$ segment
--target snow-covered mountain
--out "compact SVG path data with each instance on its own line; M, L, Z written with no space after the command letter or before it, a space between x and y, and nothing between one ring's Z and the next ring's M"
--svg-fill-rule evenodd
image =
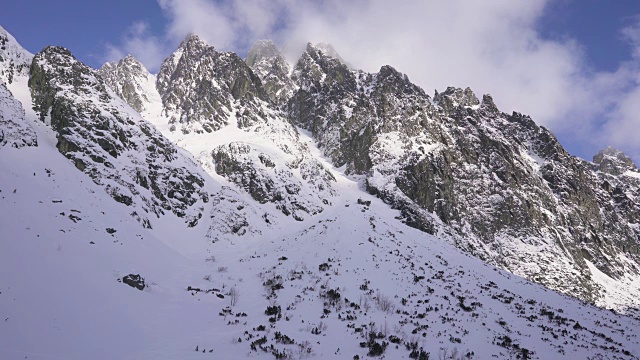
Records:
M638 204L640 175L630 159L614 149L603 150L590 164L567 154L551 134L524 115L500 113L487 95L480 102L470 90L450 89L432 98L390 66L374 75L351 69L329 45L309 46L294 67L289 65L272 42L259 41L244 62L236 54L221 52L191 34L153 76L132 56L94 71L77 60L66 48L48 47L34 56L23 50L13 37L0 28L0 168L0 357L4 359L313 358L522 358L602 358L637 359L640 355L638 303ZM612 306L617 312L597 307L593 304ZM550 290L531 280L578 298Z
M164 61L157 77L157 89L141 86L140 94L150 93L147 98L157 99L143 104L150 110L141 113L175 143L192 153L213 176L222 176L229 182L244 190L258 203L275 203L277 210L298 220L322 212L336 194L333 189L334 177L317 158L311 154L307 144L303 143L297 130L269 100L260 80L236 54L220 52L194 35L190 35L171 56ZM147 75L128 77L142 85ZM116 76L121 67L119 63L106 77Z
M291 121L312 132L324 154L337 166L346 166L346 172L366 176L367 191L402 211L403 221L409 225L447 239L461 249L482 259L531 280L591 302L602 304L637 307L639 271L638 241L640 237L640 205L637 201L639 171L623 154L614 172L607 157L597 156L594 163L589 163L568 154L548 130L538 126L526 115L501 113L487 94L480 102L471 90L450 88L432 98L393 68L384 65L376 75L353 70L333 54L310 45L294 67L292 78L300 89L288 104L288 114ZM594 267L616 280L630 292L623 300L616 300L594 277Z
M124 100L135 110L139 113L146 111L145 105L153 101L152 97L154 93L148 93L145 89L155 89L155 85L156 77L148 72L144 65L132 56L129 55L117 63L107 62L103 66L99 71L100 76L102 76L105 82L120 98Z

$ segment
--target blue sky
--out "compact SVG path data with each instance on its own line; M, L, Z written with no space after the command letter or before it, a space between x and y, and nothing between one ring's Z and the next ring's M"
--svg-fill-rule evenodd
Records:
M544 37L555 39L570 37L575 39L585 46L588 61L597 69L613 71L619 66L620 62L628 59L631 48L629 44L620 34L620 30L634 22L636 16L640 14L640 1L634 0L570 0L551 2L539 22L538 27Z
M142 21L149 25L151 31L159 34L164 31L167 20L157 0L121 0L99 1L67 0L63 7L59 2L35 0L14 1L3 4L0 14L0 25L4 27L16 37L23 47L35 54L47 45L59 45L67 47L82 61L94 67L100 67L105 59L105 45L118 43L132 23ZM550 39L573 38L583 44L588 55L587 59L596 69L613 70L629 56L630 47L620 34L620 30L634 20L634 16L640 14L640 0L564 0L550 3L539 21L537 27L543 36ZM247 49L228 49L243 52Z
M381 65L391 64L429 92L443 90L446 86L471 87L477 94L490 93L503 111L517 111L531 115L535 121L552 129L570 152L587 159L604 146L613 145L629 153L639 163L640 145L632 134L640 129L640 79L640 0L530 0L526 1L496 0L483 1L453 0L447 2L423 0L405 0L391 3L383 0L355 0L348 2L336 0L157 0L65 1L63 6L59 2L26 0L6 2L1 6L0 23L28 50L35 53L47 45L61 45L68 48L82 61L95 68L130 53L139 58L151 71L156 71L162 59L171 53L188 32L195 32L215 47L245 54L252 41L259 38L270 38L284 46L290 59L295 60L305 42L330 41L347 61L367 71L376 71Z
M26 0L24 1L7 1L1 6L0 17L0 24L15 37L29 52L36 53L48 45L59 45L69 48L75 56L87 64L96 67L101 66L105 58L105 46L109 43L117 42L129 26L136 21L144 21L151 25L154 31L162 32L165 19L160 7L155 0L121 0L99 1L65 0L63 5L56 1Z

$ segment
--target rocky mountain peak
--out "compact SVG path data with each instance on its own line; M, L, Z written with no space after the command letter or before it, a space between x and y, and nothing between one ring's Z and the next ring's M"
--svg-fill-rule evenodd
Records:
M188 34L185 38L180 44L178 48L179 49L187 50L188 49L193 50L198 49L202 49L207 48L213 46L208 45L205 41L196 34L192 33Z
M72 58L68 60L76 60L75 58L69 49L61 46L47 46L40 53L36 54L41 56L39 57L58 57L61 59L65 57Z
M338 60L341 62L346 64L346 63L343 58L342 58L331 44L322 42L320 43L319 43L314 46L309 43L307 46L307 51L309 51L310 46L315 51L319 53L324 56L330 57Z
M164 113L172 124L179 123L182 132L212 132L218 130L228 123L235 102L253 99L266 99L267 97L259 77L255 75L246 63L235 53L216 51L213 47L206 44L195 35L190 35L183 41L178 49L162 63L160 70L157 76L156 86L164 107Z
M593 163L596 164L600 171L614 175L619 175L631 170L638 171L637 167L629 157L621 151L610 146L601 151L593 157Z
M133 55L129 54L127 54L123 60L123 62L128 63L141 64Z
M248 54L247 59L245 60L248 66L252 67L264 59L269 59L281 57L283 56L274 42L270 40L257 40L249 51Z
M62 73L66 73L64 78L70 80L78 73L69 72L70 69L84 73L89 73L90 71L87 67L82 65L73 55L69 49L59 46L47 46L40 52L35 55L33 61L37 65L45 67L49 70L58 71Z
M170 211L193 225L202 215L193 205L207 197L203 191L204 181L196 167L178 151L176 147L138 114L128 108L122 100L110 93L102 77L93 69L77 60L68 49L50 46L35 55L30 71L29 85L35 110L40 116L56 133L58 151L72 161L76 168L90 176L95 183L104 187L106 192L115 200L134 209L131 215L146 226L151 226L151 220L147 216L159 217Z
M380 92L389 93L393 92L398 94L402 93L408 95L418 93L428 98L422 89L412 84L407 75L400 72L391 66L385 64L376 75L376 90Z
M378 79L393 78L408 82L408 77L405 75L397 71L396 69L389 65L383 65L380 69L378 73Z
M336 85L343 90L349 92L355 92L357 83L354 74L334 50L327 45L317 46L308 43L305 51L296 64L292 76L292 78L297 85L304 90L311 89L319 89L325 84Z
M86 94L96 91L102 93L106 91L104 84L97 81L94 72L88 67L77 60L67 48L56 46L48 46L34 57L30 72L29 85L31 92L34 108L43 122L49 116L50 125L57 131L62 131L68 124L70 114L74 111L63 104L55 104L56 93L73 90L77 92ZM52 107L56 107L58 112L51 112ZM64 142L58 144L64 146Z
M435 92L434 98L434 102L439 105L444 109L446 113L449 113L459 106L466 107L479 105L480 103L478 99L471 89L468 87L464 89L452 87L448 87L445 91L441 93Z
M348 67L346 62L338 53L331 44L325 43L319 43L315 45L309 42L306 46L303 56L308 55L313 59L318 62L337 62L347 67Z
M8 58L15 60L21 58L25 61L33 57L33 55L23 48L14 37L1 26L0 27L0 54L5 61Z
M118 63L119 66L125 68L125 67L131 69L132 72L137 73L148 73L148 71L144 65L136 58L132 55L128 54L125 58L121 59Z
M139 76L146 76L150 73L145 66L136 58L129 53L126 57L120 60L116 63L112 62L108 62L104 64L99 71L102 73L105 73L116 69L120 72L127 73L122 75Z
M117 63L116 62L108 61L103 64L98 71L103 72L107 72L111 70L116 67Z
M481 103L482 106L489 110L493 112L495 112L499 111L496 105L495 104L492 96L488 94L484 94Z
M295 86L289 75L291 71L291 67L282 55L275 43L269 40L258 40L253 46L249 52L246 61L247 64L260 79L267 95L273 104L280 105L285 104L292 95L295 88Z
M176 50L167 58L162 63L158 74L170 74L174 72L179 63L183 58L198 59L208 50L214 50L212 46L207 45L200 37L195 34L189 34L180 44ZM159 82L157 85L159 92L165 86L165 82Z
M124 100L134 109L139 113L146 110L146 104L148 104L151 96L149 93L155 86L155 79L141 62L131 55L127 55L124 59L122 59L117 63L108 62L103 65L98 72L107 84L118 96Z

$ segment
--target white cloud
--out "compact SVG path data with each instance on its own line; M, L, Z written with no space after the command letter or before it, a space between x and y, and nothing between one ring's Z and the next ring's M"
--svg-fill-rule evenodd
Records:
M632 53L635 59L640 59L640 15L636 15L634 23L622 29L621 32L622 36L629 42L633 49Z
M299 56L306 42L331 42L338 52L355 67L374 72L387 63L408 74L411 80L430 92L434 89L442 90L448 86L471 87L477 94L490 93L503 111L517 111L531 115L536 122L550 128L569 144L569 148L586 158L608 144L620 147L640 160L640 145L629 135L639 129L635 115L640 108L638 80L631 74L639 74L632 62L621 65L618 71L610 73L595 73L585 66L585 57L580 45L570 39L562 41L543 39L535 29L550 0L513 1L509 0L469 1L465 0L434 1L420 0L386 1L382 0L158 0L169 21L163 41L148 34L145 29L130 31L122 48L136 55L137 45L154 55L141 60L152 69L158 69L160 54L167 56L172 49L164 49L159 44L176 44L189 33L196 33L219 49L244 53L255 39L270 38L286 47L288 57L293 60ZM640 59L640 23L622 30L624 37L635 45L633 62ZM110 51L117 55L118 48Z
M129 54L134 56L152 71L156 71L161 62L167 55L170 51L163 40L154 34L150 33L148 25L144 22L134 22L127 30L123 37L120 45L118 46L111 44L106 45L105 61L117 61Z
M639 137L640 131L640 17L636 16L633 24L621 30L622 34L632 48L632 59L622 64L618 70L611 75L617 88L614 92L616 98L612 103L611 110L606 114L602 126L603 137L616 146L627 151L627 154L633 158L636 165L640 166L640 141Z

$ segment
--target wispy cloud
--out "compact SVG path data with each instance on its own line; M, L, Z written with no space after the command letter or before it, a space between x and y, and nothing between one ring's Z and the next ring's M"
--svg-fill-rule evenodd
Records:
M107 44L105 58L106 61L117 61L129 54L134 56L152 71L156 71L161 62L167 55L170 50L162 38L150 32L148 24L144 22L135 22L128 28L119 45Z
M615 98L609 111L603 115L602 134L610 143L624 149L629 149L629 153L634 159L637 165L640 165L640 141L638 137L640 130L640 16L636 16L633 23L621 30L621 34L628 42L631 48L631 59L621 64L617 72L608 75L614 79L615 91Z
M168 19L166 33L157 37L134 25L125 36L122 46L110 48L112 55L128 52L136 56L151 69L157 69L162 57L169 54L174 46L189 33L196 33L221 50L245 52L254 40L265 38L273 39L284 47L289 58L295 61L307 42L329 42L355 67L374 72L387 63L408 74L412 81L428 90L470 86L477 94L491 93L502 110L530 114L537 122L550 128L569 144L570 149L582 156L588 156L608 144L616 145L640 160L640 142L634 141L632 134L640 128L636 115L640 109L640 92L637 63L640 59L640 22L622 30L623 36L635 46L628 62L623 63L617 71L596 73L587 67L581 45L571 40L551 40L542 38L536 29L549 0L514 1L510 0L473 1L459 0L442 1L408 0L393 2L383 0L320 0L157 0Z

